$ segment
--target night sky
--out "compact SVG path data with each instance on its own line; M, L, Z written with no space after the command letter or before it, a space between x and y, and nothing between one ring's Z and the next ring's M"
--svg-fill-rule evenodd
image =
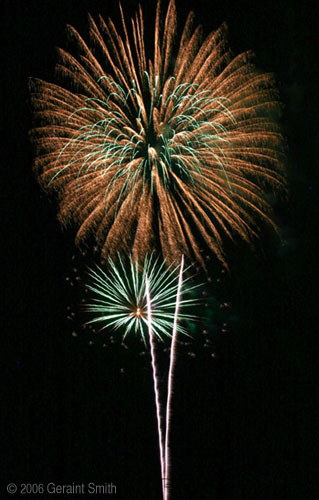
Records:
M299 500L316 498L315 484L318 462L318 417L316 412L318 307L316 278L318 247L318 66L316 12L310 1L239 1L176 0L181 27L191 7L207 35L224 21L228 23L230 45L235 54L252 48L258 67L276 74L283 104L282 126L287 140L289 198L275 203L275 217L280 229L280 239L267 231L254 251L242 243L226 244L231 273L222 273L220 265L212 258L210 267L211 284L206 286L208 297L202 324L196 327L202 339L202 329L208 330L210 346L205 348L200 340L180 351L176 378L174 408L173 499L228 500ZM112 482L117 488L116 499L155 500L161 498L161 490L151 368L143 345L133 339L128 350L110 343L109 334L102 337L81 328L84 319L78 307L86 291L78 286L76 278L93 260L93 255L82 256L74 247L74 228L62 231L58 222L56 201L42 193L32 171L32 149L27 135L33 123L26 79L30 76L55 81L56 46L68 47L64 25L71 24L84 36L87 28L87 12L109 16L119 23L118 3L114 0L10 0L2 2L2 51L4 57L1 80L4 92L2 107L2 182L2 269L4 273L1 324L3 358L1 364L4 386L1 416L6 445L2 450L0 469L3 473L0 498L17 497L6 493L7 483L103 484ZM137 1L123 0L122 4L128 16L134 13ZM143 0L147 20L152 20L155 8ZM30 498L53 498L46 494L24 496Z

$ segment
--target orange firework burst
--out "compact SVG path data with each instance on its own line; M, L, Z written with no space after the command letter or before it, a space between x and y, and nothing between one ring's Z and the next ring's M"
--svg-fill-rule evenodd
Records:
M132 32L128 31L121 6L122 36L110 19L106 22L100 17L98 26L90 16L90 45L70 26L69 31L76 48L77 57L60 49L59 69L68 88L33 79L31 83L32 100L40 126L31 132L37 153L35 167L44 188L57 191L60 202L60 219L65 224L72 220L79 227L76 238L78 244L93 233L103 256L114 256L120 251L142 259L155 247L160 249L163 257L168 261L179 259L182 254L204 265L200 249L207 247L225 264L221 235L232 237L237 234L250 243L258 234L258 221L266 221L273 225L270 208L264 192L281 190L285 187L283 141L276 119L280 107L272 75L259 72L252 62L252 55L249 51L234 57L227 47L224 25L203 40L200 27L193 28L193 14L190 13L178 43L175 1L171 0L163 24L158 1L155 22L154 54L146 56L143 15L141 7L132 22Z

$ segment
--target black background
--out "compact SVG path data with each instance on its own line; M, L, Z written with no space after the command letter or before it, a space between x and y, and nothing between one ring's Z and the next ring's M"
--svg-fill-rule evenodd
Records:
M235 53L250 49L256 53L258 66L277 75L284 108L283 125L288 142L289 200L276 205L276 218L281 230L281 241L267 234L262 242L264 251L254 252L242 245L228 247L231 274L224 276L216 290L217 300L231 303L231 325L227 332L214 332L212 349L217 357L204 356L199 349L195 358L180 353L175 390L173 499L271 500L316 498L315 489L318 441L316 357L318 314L316 276L318 241L318 90L318 54L316 50L316 9L308 2L278 0L278 2L178 0L179 24L183 25L188 9L193 8L206 33L217 28L224 19L228 23L230 44ZM78 295L66 279L72 274L74 249L72 230L62 232L56 218L56 203L42 194L32 171L32 154L27 131L33 126L26 79L31 75L54 82L55 46L66 46L65 26L68 22L84 34L87 27L87 11L120 21L116 0L12 1L2 2L2 54L4 58L1 76L3 89L1 171L6 177L1 181L2 217L2 269L5 275L2 285L1 345L5 348L0 370L4 376L4 402L1 410L5 441L0 466L3 475L1 498L7 498L6 483L116 483L118 499L156 500L161 496L151 372L147 356L139 356L142 348L134 346L129 350L101 346L104 342L80 331L81 322L76 316L73 323L66 320ZM152 21L155 6L143 1L146 19ZM133 13L136 5L134 0L122 2L128 16ZM219 277L218 266L212 263L212 273ZM53 498L44 493L27 498Z

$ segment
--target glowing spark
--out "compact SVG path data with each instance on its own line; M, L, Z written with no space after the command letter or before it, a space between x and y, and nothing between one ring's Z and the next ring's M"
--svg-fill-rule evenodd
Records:
M135 312L135 316L139 318L140 316L141 318L142 314L140 307L139 309L139 306Z

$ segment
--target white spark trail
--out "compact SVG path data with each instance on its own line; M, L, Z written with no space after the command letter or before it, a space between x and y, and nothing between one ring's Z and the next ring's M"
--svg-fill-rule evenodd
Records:
M177 337L177 326L179 309L180 303L183 278L184 256L182 256L181 264L180 268L178 286L177 290L175 311L170 355L170 362L168 378L167 407L166 405L166 424L165 447L165 477L164 496L164 500L169 500L170 486L170 470L171 466L170 447L170 431L171 415L172 411L171 407L173 394L173 381L175 368Z
M158 379L156 363L155 355L154 336L152 329L151 299L149 289L149 280L146 275L146 289L147 311L147 320L151 351L151 355L153 378L155 398L158 432L160 454L161 470L162 483L163 499L165 500L165 469L164 446L164 442L162 426L160 397L159 396Z

